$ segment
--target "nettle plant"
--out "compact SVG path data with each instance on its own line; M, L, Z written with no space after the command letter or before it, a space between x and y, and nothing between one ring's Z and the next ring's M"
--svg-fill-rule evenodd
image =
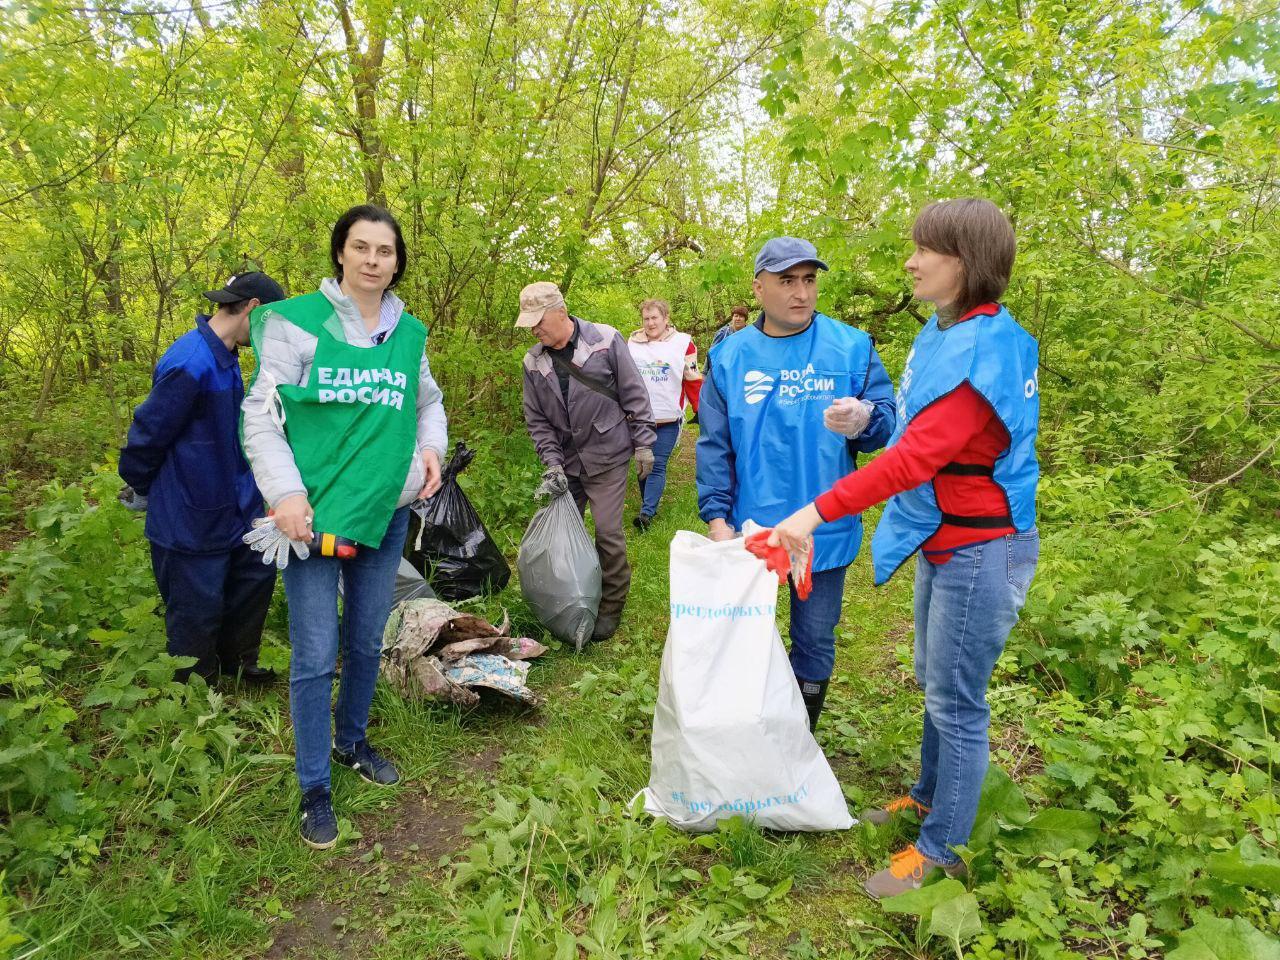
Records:
M113 500L119 480L101 474L85 488L50 484L43 502L27 516L32 534L0 562L5 589L0 599L0 798L8 825L0 834L0 855L12 884L43 883L62 873L86 874L98 859L106 836L124 828L161 833L212 803L233 773L233 753L243 734L224 709L221 696L199 684L176 684L172 672L183 662L165 655L164 629L145 556L140 523Z
M1280 931L1280 860L1273 851L1280 840L1280 810L1275 775L1280 766L1280 561L1280 535L1266 528L1232 525L1211 517L1197 531L1174 523L1152 529L1072 530L1073 544L1064 537L1026 616L1033 640L1015 645L1014 655L1042 691L1041 701L1025 725L1045 764L1030 786L1047 797L1100 815L1103 831L1092 862L1079 862L1071 885L1052 883L1051 914L1065 918L1076 900L1098 899L1121 915L1140 913L1151 931L1171 935L1218 913L1274 933ZM1019 866L993 890L1015 915L1026 917L1036 901Z
M495 790L491 811L466 830L473 842L455 863L449 889L464 905L456 924L457 942L468 957L555 957L652 955L688 959L744 956L753 929L777 923L780 899L790 890L794 865L789 859L752 859L750 867L735 863L735 849L762 846L758 833L739 821L727 823L719 833L693 839L644 814L638 801L630 805L610 799L603 771L552 758L527 771L527 784Z

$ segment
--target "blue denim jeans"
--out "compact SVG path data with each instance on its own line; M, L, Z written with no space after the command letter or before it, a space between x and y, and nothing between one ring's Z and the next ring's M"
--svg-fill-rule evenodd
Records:
M798 679L819 682L829 679L833 671L835 659L835 629L840 619L847 566L814 573L811 594L806 602L798 598L794 585L789 581L791 599L789 632L791 641L790 660L795 675Z
M653 447L654 465L649 477L639 481L639 490L642 502L641 513L651 516L655 515L666 484L668 462L680 436L681 424L678 420L668 424L664 424L656 426L656 440Z
M991 674L1022 607L1038 561L1040 537L1035 529L1026 533L1010 535L956 551L947 563L936 565L922 556L917 559L915 587L915 675L925 697L920 779L910 791L914 800L931 809L921 826L917 847L922 854L940 863L953 864L959 860L952 848L969 841L989 760L989 708L985 697Z
M379 549L360 546L356 557L349 560L314 555L303 561L294 558L282 573L288 603L291 650L290 679L290 705L295 737L296 770L303 793L316 786L330 787L330 743L346 751L365 738L370 707L380 666L382 635L393 601L396 571L404 548L409 516L407 507L396 510ZM339 648L343 659L337 703L333 710L334 735L331 742L331 698ZM343 579L343 609L340 621L338 613L338 572Z

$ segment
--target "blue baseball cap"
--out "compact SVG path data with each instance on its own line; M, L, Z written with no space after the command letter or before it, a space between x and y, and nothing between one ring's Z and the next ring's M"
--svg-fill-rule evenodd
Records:
M755 258L755 276L764 270L773 273L780 273L799 263L813 263L822 270L829 270L828 264L818 258L816 247L809 241L793 237L776 237L766 241Z

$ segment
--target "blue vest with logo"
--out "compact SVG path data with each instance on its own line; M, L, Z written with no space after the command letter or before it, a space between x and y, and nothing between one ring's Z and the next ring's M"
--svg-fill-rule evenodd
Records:
M996 313L976 315L943 331L934 315L916 337L906 362L897 396L897 423L888 447L896 444L913 418L927 407L967 382L990 404L1010 436L1010 445L996 460L991 476L1005 493L1009 507L1009 514L996 517L953 517L940 512L931 481L890 498L871 541L876 585L884 584L944 522L980 529L1014 526L1020 533L1035 527L1035 500L1039 471L1035 448L1039 419L1038 342L1020 326L1003 306ZM949 464L941 472L973 473L982 469L973 465Z
M817 313L805 332L789 337L768 337L752 324L720 344L710 354L713 381L726 401L737 485L731 521L739 531L747 519L769 528L823 493L855 466L845 439L824 427L823 413L835 398L859 395L866 382L874 345L867 333ZM820 527L815 535L814 571L821 571L847 565L855 559L862 540L861 518L854 515Z

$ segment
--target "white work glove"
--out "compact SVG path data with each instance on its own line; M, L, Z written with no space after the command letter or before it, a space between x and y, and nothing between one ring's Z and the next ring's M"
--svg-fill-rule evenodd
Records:
M653 470L655 463L655 457L651 448L643 447L635 449L634 456L638 479L642 480L646 479Z
M869 424L875 406L867 401L851 397L836 398L824 412L824 424L826 428L849 439L854 439L862 435Z
M253 522L253 529L242 537L242 541L253 550L263 554L262 561L265 566L274 563L278 570L284 570L288 565L290 549L301 561L309 558L310 548L306 542L291 540L277 527L274 518L268 516L259 518Z

